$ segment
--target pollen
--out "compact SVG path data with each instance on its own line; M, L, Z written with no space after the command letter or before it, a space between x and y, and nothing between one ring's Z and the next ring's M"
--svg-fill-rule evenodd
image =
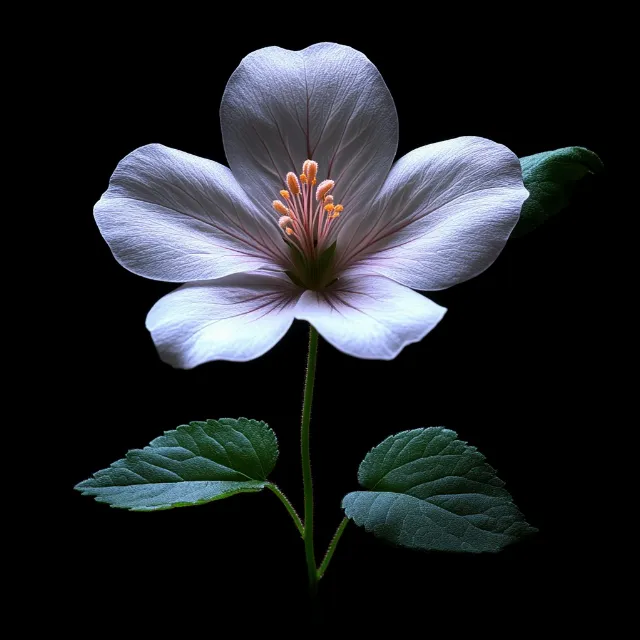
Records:
M290 210L280 201L278 200L274 200L272 204L275 210L280 214L284 216L286 216L290 214Z
M290 198L290 195L288 191L283 189L279 192L281 196L287 200L291 199Z
M289 172L286 177L287 184L290 192L295 196L300 195L300 184L297 177L293 172Z
M318 186L316 192L316 199L321 202L325 196L334 188L335 184L333 180L323 180Z
M330 215L326 216L330 219L336 219L344 209L343 205L339 204L334 206L333 204L327 204L324 208L328 213Z

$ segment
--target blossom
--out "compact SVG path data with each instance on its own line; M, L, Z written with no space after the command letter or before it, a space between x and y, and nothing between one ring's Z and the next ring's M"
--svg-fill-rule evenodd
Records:
M328 342L347 354L366 359L392 359L407 345L421 340L440 321L446 310L416 291L442 290L480 274L497 258L517 221L526 193L518 159L507 147L479 137L462 137L421 147L396 160L398 122L394 102L378 70L363 54L345 46L324 42L296 52L270 46L245 56L225 87L220 112L224 146L229 167L154 143L135 150L118 164L108 188L94 208L96 223L119 263L134 273L153 279L184 284L155 303L145 321L163 361L184 369L216 359L244 361L258 357L276 345L296 318L310 322Z

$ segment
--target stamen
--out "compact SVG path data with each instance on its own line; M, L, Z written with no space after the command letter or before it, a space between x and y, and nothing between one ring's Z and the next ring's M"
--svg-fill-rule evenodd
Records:
M312 185L315 184L316 176L317 175L318 163L314 161L310 160L306 160L303 165L303 172L306 176L309 181Z
M288 216L283 216L279 219L278 224L280 228L288 233L290 229L292 234L293 231L292 226L293 222L291 218Z
M321 201L335 185L334 180L323 180L317 188L316 193L316 200Z
M290 192L295 196L300 195L300 185L297 176L292 172L288 172L286 178L288 187Z
M272 204L275 210L280 214L285 216L290 214L291 213L289 209L281 202L278 200L274 200Z
M332 220L339 217L344 208L342 204L334 204L334 196L329 193L335 188L335 180L325 179L316 186L319 167L317 162L309 159L303 163L301 175L293 172L286 173L286 187L278 192L283 200L273 200L272 205L279 215L278 224L282 232L292 239L287 242L296 247L309 265L315 264L334 238ZM325 277L320 274L313 275L313 269L308 275L314 282L316 277ZM316 202L312 199L315 194Z

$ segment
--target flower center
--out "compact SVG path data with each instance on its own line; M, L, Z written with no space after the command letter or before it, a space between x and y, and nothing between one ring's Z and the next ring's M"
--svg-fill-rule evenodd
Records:
M307 288L314 289L323 288L331 279L331 266L335 244L329 245L329 234L333 220L337 219L343 210L342 204L334 204L334 197L330 194L335 185L334 180L323 180L316 187L318 166L317 161L305 160L302 172L299 176L290 171L286 177L286 188L280 191L281 200L273 200L273 207L280 216L277 222L291 251L296 271L292 279Z

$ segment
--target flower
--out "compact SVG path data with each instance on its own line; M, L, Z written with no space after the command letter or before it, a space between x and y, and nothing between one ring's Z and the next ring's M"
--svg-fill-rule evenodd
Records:
M345 46L323 42L297 52L270 46L245 56L225 87L220 113L225 152L231 168L154 143L137 149L121 160L94 211L98 226L118 262L131 271L150 279L186 283L154 304L145 321L162 359L183 369L216 359L246 361L264 354L283 337L295 318L309 321L336 349L363 359L392 359L408 344L419 341L440 321L446 310L414 290L441 290L478 275L497 258L517 221L527 193L517 157L504 146L479 137L463 137L418 148L393 163L397 147L398 125L394 102L378 70L363 54Z

